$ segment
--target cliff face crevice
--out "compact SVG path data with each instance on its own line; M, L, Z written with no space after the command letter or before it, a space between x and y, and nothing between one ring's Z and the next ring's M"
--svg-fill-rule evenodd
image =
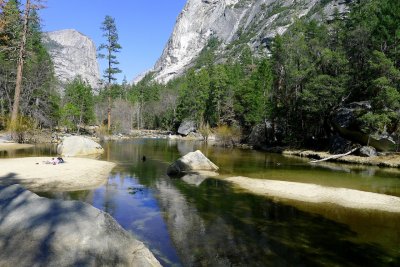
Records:
M60 83L60 90L62 91L65 84L79 76L90 85L93 89L97 89L100 84L100 76L99 67L97 59L97 53L96 46L90 38L73 29L56 31L44 33L42 39L53 61L55 70L55 74Z
M330 16L337 8L341 12L345 12L347 3L352 1L338 0L325 1L322 5L320 0L195 0L188 0L184 8L178 18L172 34L164 49L162 54L152 70L155 74L155 79L164 83L186 71L193 63L201 52L207 45L211 37L219 40L220 44L217 50L219 54L234 57L238 55L234 48L240 44L248 44L255 53L263 54L267 53L267 41L278 34L283 34L296 19L305 16L319 16L318 12Z

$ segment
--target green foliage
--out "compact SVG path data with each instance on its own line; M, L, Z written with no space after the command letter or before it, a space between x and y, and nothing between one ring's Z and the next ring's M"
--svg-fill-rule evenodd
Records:
M32 118L39 127L49 127L53 126L57 123L59 112L60 97L55 88L55 82L53 64L49 55L42 42L42 32L38 12L33 8L29 15L29 24L27 38L24 69L23 73L22 92L20 96L20 110L21 116L25 117ZM5 2L0 11L0 108L1 116L6 116L12 109L15 86L17 63L22 27L22 23L20 7L20 1L10 0Z
M24 143L29 140L29 136L33 135L33 134L37 127L37 125L34 119L30 117L22 116L18 116L18 117L15 124L11 124L11 123L10 119L8 119L6 124L11 132L13 133L15 141L19 143Z
M67 85L63 102L63 106L61 110L61 121L62 125L66 126L72 129L76 129L77 124L88 124L94 121L94 102L93 97L92 88L84 82L78 77L74 81Z
M221 125L215 129L215 133L217 138L223 146L227 147L231 147L240 142L241 136L241 131L239 127L235 126L230 127L225 125Z
M118 33L116 26L115 19L107 15L104 20L102 24L101 29L103 32L103 37L105 37L107 41L99 46L99 50L105 50L105 54L101 53L99 55L100 58L106 58L108 65L104 72L104 77L107 81L109 85L116 80L115 75L122 72L118 67L116 67L119 63L117 60L115 53L119 53L122 48L118 42L119 38Z

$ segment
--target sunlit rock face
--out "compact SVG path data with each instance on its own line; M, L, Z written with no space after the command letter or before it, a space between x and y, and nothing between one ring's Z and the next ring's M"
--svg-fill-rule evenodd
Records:
M323 12L333 12L336 8L341 12L346 12L344 6L351 1L340 0L342 1L332 0L322 4L320 0L305 0L301 1L295 0L188 0L183 10L178 17L174 30L161 56L154 66L155 79L164 83L186 71L193 63L212 38L217 38L220 42L217 51L220 60L227 56L232 57L239 56L235 49L240 44L248 44L254 53L267 54L271 40L275 35L284 33L295 20L306 15Z
M65 29L67 30L62 30L44 33L42 39L53 61L55 70L55 74L61 84L61 90L63 90L64 85L79 76L90 85L93 89L97 89L99 86L100 77L99 66L97 60L97 53L96 46L90 38L75 30L71 29Z

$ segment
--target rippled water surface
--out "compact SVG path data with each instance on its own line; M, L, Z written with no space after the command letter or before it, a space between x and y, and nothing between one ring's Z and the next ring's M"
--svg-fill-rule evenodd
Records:
M148 246L164 266L400 266L400 215L367 211L355 211L324 205L312 205L304 203L289 204L246 193L219 179L172 179L165 174L167 166L181 155L199 149L220 167L220 176L225 177L240 175L263 179L273 179L321 184L336 187L343 187L400 196L400 174L399 170L331 164L311 165L305 160L249 150L224 149L193 142L142 139L130 141L103 143L106 152L101 159L118 163L106 184L94 190L57 193L53 192L39 193L43 196L54 198L82 200L111 214L120 224ZM38 156L49 156L55 151L50 147L41 146L27 150L12 152L0 152L0 157Z

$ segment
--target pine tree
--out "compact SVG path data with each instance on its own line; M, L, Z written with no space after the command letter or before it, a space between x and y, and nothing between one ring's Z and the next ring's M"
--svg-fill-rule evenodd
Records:
M107 80L108 96L108 109L107 114L108 114L107 118L108 122L108 130L110 133L111 125L111 88L110 90L111 84L116 80L115 75L122 72L117 66L119 63L115 54L119 52L122 48L118 41L119 38L115 22L115 19L107 15L104 20L102 24L101 29L103 31L103 35L106 39L106 43L100 45L99 50L105 50L105 54L100 53L99 56L106 59L108 63L108 67L105 69L103 77Z

